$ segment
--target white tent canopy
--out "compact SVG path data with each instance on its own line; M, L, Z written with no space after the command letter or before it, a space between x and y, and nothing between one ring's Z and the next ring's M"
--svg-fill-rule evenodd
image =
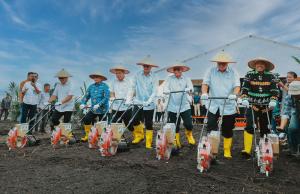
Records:
M223 50L231 55L233 59L238 63L234 64L230 64L237 69L241 77L243 77L249 69L247 64L249 60L258 57L263 57L268 59L272 61L276 66L273 72L278 73L282 76L286 76L287 71L294 71L298 74L300 74L300 65L291 56L300 56L300 48L286 44L263 38L251 35L247 36L211 50L185 60L183 60L190 68L191 66L191 70L185 74L193 79L202 79L207 69L216 64L210 61L214 55ZM161 69L157 71L158 78L163 79L167 74L166 69Z

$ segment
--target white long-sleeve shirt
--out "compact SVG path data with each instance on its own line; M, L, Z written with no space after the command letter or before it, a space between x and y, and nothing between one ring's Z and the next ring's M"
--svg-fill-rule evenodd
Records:
M158 80L157 80L155 75L151 72L149 75L145 75L143 71L139 71L133 79L132 84L132 93L136 94L135 95L134 102L138 104L140 104L146 102L151 101L150 106L145 107L142 109L147 110L151 110L155 109L155 105L154 101L156 96L156 93L158 85Z
M186 77L183 75L179 78L178 79L175 75L171 75L173 76L170 76L166 79L164 89L164 93L166 93L178 91L184 91L187 89L192 92L194 91L193 86L191 79ZM184 92L185 93L171 93L169 99L170 101L168 105L167 110L168 111L176 113L179 111L180 103L181 105L180 112L183 112L191 108L190 105L188 94ZM181 104L181 100L182 98L182 102Z

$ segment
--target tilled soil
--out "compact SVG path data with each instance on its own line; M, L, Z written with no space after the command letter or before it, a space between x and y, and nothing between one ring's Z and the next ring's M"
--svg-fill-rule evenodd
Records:
M143 144L139 146L131 147L130 151L119 153L115 156L111 157L101 157L98 150L89 149L87 143L78 143L74 145L67 146L62 146L56 150L51 147L49 138L43 138L39 146L31 147L27 147L21 150L9 151L4 143L0 145L0 181L1 193L243 193L300 193L300 161L283 153L280 156L275 162L274 167L274 171L268 178L258 173L252 160L243 160L240 156L240 152L242 148L242 131L235 131L233 151L233 160L225 160L222 156L222 151L220 152L217 164L211 166L210 171L202 174L196 168L197 163L196 158L197 151L196 147L189 147L186 142L184 134L180 135L184 146L179 155L171 157L170 161L158 161L155 157L155 150L146 150ZM199 127L195 127L195 137L199 139Z

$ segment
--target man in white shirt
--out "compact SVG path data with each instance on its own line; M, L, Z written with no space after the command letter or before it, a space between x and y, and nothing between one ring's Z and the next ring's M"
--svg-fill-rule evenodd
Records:
M221 52L216 55L212 61L217 63L217 65L212 67L206 72L202 85L202 91L201 100L208 105L208 96L213 97L228 97L225 106L222 105L226 102L222 99L212 100L208 111L208 120L207 127L209 132L212 131L218 130L218 120L221 114L223 113L223 117L221 129L224 140L224 158L228 159L232 159L231 152L232 140L233 134L233 130L235 126L236 107L236 103L235 101L240 90L240 79L239 75L236 70L228 65L230 63L236 63L232 61L232 60L230 55L224 52ZM224 113L223 110L223 106L224 108Z
M143 70L138 72L133 79L131 90L126 101L126 104L131 104L134 95L134 103L139 104L143 104L143 110L139 111L135 117L133 122L133 126L134 130L133 133L134 139L131 144L137 144L141 142L144 138L144 130L143 123L145 123L146 131L146 149L152 149L153 129L153 118L155 106L154 99L156 95L156 91L158 86L158 81L156 77L151 70L153 68L158 66L154 64L149 56L136 64L143 67ZM133 112L134 113L139 109L135 105Z
M37 111L37 105L39 102L39 95L41 91L40 83L39 85L37 82L38 77L37 73L34 73L29 75L29 81L26 82L23 86L21 91L23 96L24 96L23 101L21 117L21 123L26 123L27 121L27 119L32 120L29 124L29 129L31 129L34 123L34 119L32 119L35 115ZM31 133L31 132L32 131L28 132Z
M130 86L131 88L131 84L130 80L124 75L131 73L125 67L121 66L118 66L111 69L110 70L111 73L115 74L116 78L113 82L112 84L111 91L110 95L112 100L117 99L124 99L123 101L121 100L114 101L112 105L112 116L116 115L112 120L113 123L117 122L121 115L123 115L121 120L119 121L121 122L123 121L126 126L128 125L130 120L131 118L131 111L128 106L130 105L125 104L126 96L127 98L129 91ZM130 126L128 126L128 130L133 131L133 128L131 124Z
M70 122L74 107L74 103L73 98L74 94L73 91L72 86L69 80L68 80L71 75L65 70L63 69L57 73L56 76L59 80L60 81L56 86L53 93L48 102L51 103L57 100L56 104L55 105L55 109L52 115L51 122L52 120L52 129L53 131L54 127L59 125L60 123L59 121L62 116L64 117L63 121L64 123L68 123Z
M45 85L44 83L44 89L40 94L40 98L38 106L38 110L41 111L40 115L38 116L36 120L39 121L41 118L40 124L37 124L36 127L36 131L38 131L38 128L41 133L45 133L45 127L47 123L46 123L48 119L48 115L46 116L45 116L46 114L49 110L51 108L48 102L50 98L50 84L46 83Z
M183 124L185 128L185 134L190 145L195 145L195 141L192 132L193 128L190 101L190 96L193 91L193 86L190 78L185 77L182 73L188 71L190 68L183 64L177 64L168 68L167 70L169 73L173 73L173 75L169 76L166 80L164 88L164 93L168 93L172 92L183 91L178 93L171 93L169 97L169 101L167 109L168 113L169 121L176 124L176 137L174 143L177 148L181 148L180 137L179 132L181 119L183 120ZM179 118L177 118L177 113L179 113Z

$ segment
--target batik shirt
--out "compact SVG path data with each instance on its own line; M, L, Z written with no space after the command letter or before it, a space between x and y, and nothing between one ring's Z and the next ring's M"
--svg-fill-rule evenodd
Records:
M109 103L110 91L108 86L106 83L100 82L102 83L96 83L92 84L88 87L87 92L83 99L82 100L82 104L86 104L89 99L91 100L91 107L93 107L95 105L99 104L100 106L97 110L93 110L94 113L97 114L105 114L109 107Z
M260 73L254 70L252 70L247 73L244 79L244 81L242 89L242 98L248 98L249 103L262 104L267 104L269 103L271 99L276 100L278 100L277 99L279 95L279 90L277 86L277 80L275 76L270 72L266 71L264 73Z
M290 96L292 95L287 95L285 98L284 105L283 103L282 117L285 118L291 118L292 115L296 115L298 112L297 113L297 108L295 100Z

